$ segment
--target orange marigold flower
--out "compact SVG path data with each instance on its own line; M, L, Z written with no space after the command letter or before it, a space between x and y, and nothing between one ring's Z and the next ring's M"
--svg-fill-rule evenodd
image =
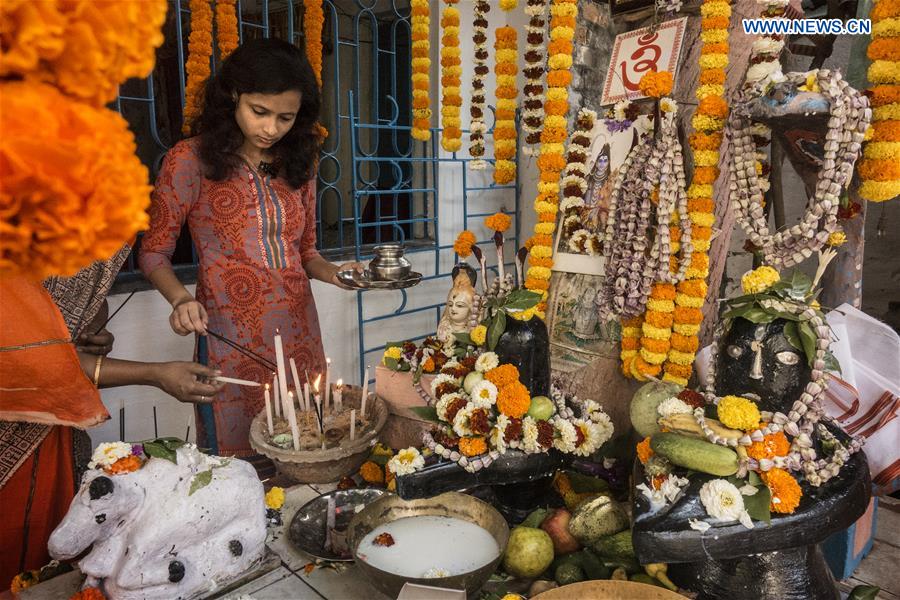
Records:
M700 114L723 118L727 117L729 108L727 102L721 97L715 95L711 95L703 98L699 103L697 111Z
M872 60L900 61L900 38L878 38L872 39L868 48L867 53L868 57Z
M477 456L487 452L487 445L484 437L464 437L459 440L458 444L460 452L467 457Z
M720 148L723 136L721 132L708 133L696 132L689 136L689 145L695 150L717 150ZM697 171L701 169L715 169L715 167L699 167L695 170L694 181L697 181ZM715 182L715 175L712 179L709 183Z
M558 173L565 167L566 163L565 158L558 154L550 153L552 154L543 154L538 157L538 167L543 170L553 170Z
M504 387L519 380L519 371L513 364L502 364L485 373L485 378L492 383L499 389Z
M497 232L503 233L503 232L507 231L511 224L511 217L504 213L499 212L485 218L485 226Z
M655 339L646 337L642 337L640 340L642 347L648 351L659 354L665 354L669 351L670 347L669 341L664 339ZM624 344L624 337L623 340L623 349L625 349Z
M695 253L692 255L691 268L699 270L706 270L709 266L709 258L707 254L700 252L702 253Z
M512 121L515 117L515 109L497 109L495 112L497 122L504 121Z
M433 358L429 356L424 362L422 368L425 373L431 373L435 371L436 366Z
M710 198L693 198L688 200L687 208L689 212L699 212L710 213L714 211L714 201Z
M710 17L702 19L701 24L702 29L708 31L715 29L727 29L730 24L728 17ZM715 83L724 83L724 70L720 69L709 69L706 71L722 71L722 80ZM701 83L707 83L706 81Z
M703 44L701 50L701 54L728 54L729 50L729 46L728 42L720 42L718 43L709 43Z
M545 280L539 279L532 277L527 277L526 280L526 288L530 290L549 290L549 282Z
M694 225L691 230L691 235L692 239L697 240L704 240L702 241L710 240L712 235L712 227L705 227Z
M757 460L766 459L772 459L777 456L787 456L790 450L790 443L786 436L783 432L779 431L765 436L761 442L753 442L747 449L747 453L749 457Z
M636 449L637 455L639 459L642 464L646 464L650 457L654 456L654 453L650 446L650 436L644 438L641 442L637 444Z
M523 384L518 381L514 381L500 388L497 398L497 407L500 412L512 418L521 418L526 414L530 406L530 395L528 390Z
M900 120L886 120L875 123L873 136L871 141L900 141Z
M359 468L359 473L365 482L372 484L380 484L384 482L384 473L378 463L371 461L367 461Z
M718 169L715 167L704 167L695 167L693 182L699 184L711 184L715 183L718 173ZM694 146L692 139L691 146L700 149Z
M892 17L900 17L900 0L880 0L872 6L870 17L872 21L880 21L880 20Z
M631 366L632 373L637 372L644 376L656 376L660 373L662 369L661 365L652 365L648 363L638 354L633 358Z
M775 468L761 474L762 479L770 489L772 497L770 507L770 511L782 514L790 514L794 512L799 505L802 495L802 491L799 485L792 475L783 469Z
M105 596L99 588L95 587L88 587L76 593L69 597L69 600L105 600Z
M573 50L573 43L564 39L557 39L549 42L547 49L548 54L572 54Z
M565 115L568 110L569 106L568 102L565 100L546 100L544 103L545 114L550 115L556 115L560 116Z
M900 85L878 85L870 88L866 91L866 95L869 97L872 107L878 107L893 103L900 103ZM873 43L878 40L872 40Z
M666 329L671 327L673 322L673 313L669 312L661 312L653 310L648 310L645 317L646 318L646 322L655 327Z
M692 375L692 365L681 365L668 361L664 367L665 371L675 377L687 379Z
M865 159L859 163L857 169L861 178L868 180L881 181L890 181L900 179L900 162L892 159Z
M667 71L656 72L651 70L644 74L639 83L639 88L642 94L649 97L658 98L669 95L673 87L673 78L671 73Z
M670 341L672 349L686 353L696 353L699 347L699 339L695 336L685 336L673 331Z
M499 75L517 75L517 68L515 64L509 63L501 63L496 64L494 68L495 73Z
M674 311L674 318L678 323L699 325L702 321L702 311L697 308L677 306L677 304Z
M652 486L655 490L659 490L664 482L668 476L660 474L660 475L653 476L651 482Z
M652 287L650 296L654 299L665 300L674 300L676 295L675 285L666 283L655 283Z
M128 473L138 470L142 465L141 458L133 454L126 457L121 458L112 464L103 468L105 472L111 475Z
M572 73L567 70L552 70L547 73L547 83L548 87L568 87L572 80Z
M679 283L677 288L680 293L696 298L705 298L707 291L707 285L705 281L700 279L686 279Z
M641 339L634 337L623 336L621 342L621 346L622 350L639 350L641 346Z
M622 327L640 327L642 321L641 317L631 317L633 318L623 319L621 323Z

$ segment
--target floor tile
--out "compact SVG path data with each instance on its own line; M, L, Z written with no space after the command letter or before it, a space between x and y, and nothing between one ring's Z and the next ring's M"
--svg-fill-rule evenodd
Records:
M250 594L252 600L322 600L322 597L296 575L291 574L290 576L282 579Z
M389 600L389 597L382 594L373 587L354 563L337 563L341 565L337 570L325 567L317 567L308 575L298 571L298 576L324 597L329 600Z
M311 500L320 495L318 491L306 484L302 484L286 490L285 503L282 509L283 526L269 533L268 545L275 553L279 555L286 565L293 570L297 571L312 560L309 556L296 550L288 541L287 532L294 515L298 509Z
M234 600L240 596L251 595L264 588L280 581L288 577L296 577L290 570L283 566L277 569L268 573L257 579L252 581L229 593L225 596L224 600Z

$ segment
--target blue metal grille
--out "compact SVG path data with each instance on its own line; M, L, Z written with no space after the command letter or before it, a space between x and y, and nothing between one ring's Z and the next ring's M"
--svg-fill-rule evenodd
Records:
M405 290L397 292L397 308L389 311L368 292L357 292L360 374L370 354L379 352L390 338L420 339L434 332L448 288L449 274L456 260L452 249L453 235L462 228L474 230L489 257L493 255L488 232L480 224L483 217L502 209L515 219L509 240L519 245L519 209L518 184L497 187L490 181L491 171L471 172L468 157L440 154L438 129L433 129L430 143L415 142L410 136L410 34L408 1L324 0L325 24L323 31L323 124L330 131L320 155L317 197L317 234L320 251L327 256L354 256L358 261L370 258L372 246L386 242L404 242L416 269L425 275L412 301ZM145 80L127 82L115 104L135 128L140 153L156 173L170 140L177 139L177 123L167 125L168 137L159 131L161 99L156 91L167 79L159 63L155 74ZM238 0L240 39L279 36L303 47L301 0ZM178 71L176 95L173 87L166 97L184 101L186 44L190 14L187 0L170 0L169 51ZM131 258L125 269L136 269Z

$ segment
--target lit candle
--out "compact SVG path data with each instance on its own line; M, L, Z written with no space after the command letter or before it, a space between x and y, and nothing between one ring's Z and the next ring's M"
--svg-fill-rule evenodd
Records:
M342 411L342 379L338 379L335 385L334 398L334 410L339 413Z
M274 338L274 342L276 354L276 362L278 374L279 391L283 402L287 402L288 383L287 380L286 365L282 343L282 339L277 329ZM285 418L287 418L288 414L284 414Z
M324 380L324 390L323 409L323 413L328 410L329 405L330 385L330 368L331 362L330 358L326 358L326 364Z
M319 423L320 433L324 433L324 425L322 420L323 416L321 404L321 396L319 393L321 377L321 374L316 377L313 385L314 389L315 402L316 406L316 415Z
M273 418L271 401L269 388L269 384L266 382L264 391L265 407L266 412L267 422L268 431L270 436L274 435L273 422Z
M290 369L291 371L294 388L295 394L296 392L298 402L302 404L302 389L295 360L292 356L289 360Z
M361 409L361 418L365 419L367 399L368 393L368 376L369 366L366 366L362 386Z
M279 383L278 376L273 374L273 382L274 406L275 417L277 418L281 417L281 410L282 406L280 394L280 388Z
M351 409L350 424L350 439L352 442L355 438L356 409Z
M288 400L287 405L287 412L288 418L291 428L291 432L294 450L299 452L300 446L299 444L300 440L299 430L296 418L293 399L293 393L289 391L287 395Z

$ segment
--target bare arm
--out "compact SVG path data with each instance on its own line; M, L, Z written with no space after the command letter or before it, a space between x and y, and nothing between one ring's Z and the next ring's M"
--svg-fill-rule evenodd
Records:
M162 265L146 275L149 280L173 307L169 320L173 330L180 335L187 335L193 332L203 335L207 334L208 316L206 310L188 291L184 285L179 281L171 265Z
M156 387L183 402L209 402L224 384L210 380L221 373L217 370L197 363L178 361L158 363L139 362L105 357L101 362L98 380L100 388L106 388L130 385L146 385ZM93 379L97 366L98 356L79 352L78 354L82 369L88 377Z

